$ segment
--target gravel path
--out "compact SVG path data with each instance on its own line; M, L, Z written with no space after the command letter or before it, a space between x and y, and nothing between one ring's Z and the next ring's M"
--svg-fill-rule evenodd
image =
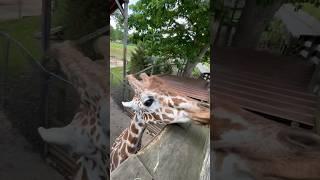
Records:
M122 60L115 58L117 57L110 56L110 68L118 67L122 67L123 65L123 61Z
M19 134L17 129L12 128L11 124L6 118L4 114L0 110L0 153L0 180L59 180L63 180L64 178L42 160L39 153L33 152L31 146L22 135Z

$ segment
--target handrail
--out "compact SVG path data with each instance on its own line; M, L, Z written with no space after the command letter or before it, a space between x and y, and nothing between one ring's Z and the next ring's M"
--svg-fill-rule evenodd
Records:
M96 31L83 36L84 37L82 37L75 41L76 44L82 44L97 37L98 36L103 34L107 32L108 30L109 32L109 26L105 26L101 28Z
M28 56L28 60L31 60L31 62L35 63L42 71L54 77L71 85L74 85L71 82L56 74L52 72L51 72L44 67L31 53L31 52L24 47L20 42L13 38L7 33L3 32L0 31L0 36L1 36L5 38L10 41L16 43L14 44L18 46L23 53Z
M174 63L168 63L170 64L164 63L161 64L153 64L138 72L133 74L135 76L144 72L146 72L146 71L155 67L159 67L167 65L178 65ZM185 66L185 64L182 64L182 66Z

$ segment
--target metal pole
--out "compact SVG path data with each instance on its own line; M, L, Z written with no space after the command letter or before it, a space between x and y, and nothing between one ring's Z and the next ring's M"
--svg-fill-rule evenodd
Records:
M22 17L22 6L21 8L22 4L22 1L20 0L18 0L18 18L21 19Z
M7 103L7 98L8 94L7 92L8 88L7 90L8 73L9 72L8 69L9 60L10 44L10 39L8 38L7 37L6 42L4 54L4 58L5 62L4 61L3 78L3 95L2 93L3 99L2 98L3 102L2 103L4 109Z
M43 55L42 64L45 68L47 61L48 63L48 58L45 57L45 54L49 48L50 44L49 39L50 41L50 37L51 19L51 0L42 0L42 45ZM44 120L43 121L43 125L44 127L48 127L48 100L49 80L50 78L48 74L44 73L41 75L43 76L43 80L41 100L40 109L41 107L40 115L40 119ZM48 153L48 145L49 144L45 143L44 150L44 157L46 157Z
M125 0L124 3L124 29L123 46L123 100L125 100L125 96L126 86L125 87L126 81L126 72L127 56L127 46L128 30L128 6L129 0Z
M48 50L50 43L49 41L50 39L51 20L51 0L42 0L42 43L43 51L44 53ZM46 61L45 58L44 60Z

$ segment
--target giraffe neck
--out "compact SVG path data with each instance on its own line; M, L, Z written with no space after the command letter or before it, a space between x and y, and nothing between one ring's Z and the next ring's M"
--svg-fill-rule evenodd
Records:
M117 167L132 154L136 154L139 149L140 149L141 145L141 141L146 125L141 118L140 115L135 114L132 120L131 121L130 126L122 132L120 136L116 139L112 149L111 156L112 159L111 164L111 171L112 171Z
M138 116L135 116L132 120L128 129L128 134L127 138L125 142L128 148L128 153L130 154L134 154L140 149L141 145L141 141L143 134L144 131L146 127L145 123L142 123L144 122L138 120Z

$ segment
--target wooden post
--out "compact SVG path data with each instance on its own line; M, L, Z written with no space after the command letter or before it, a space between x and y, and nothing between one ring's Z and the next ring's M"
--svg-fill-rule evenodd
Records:
M8 72L9 72L8 69L9 61L10 45L10 39L8 38L7 37L4 51L4 61L3 78L3 92L2 97L3 95L2 99L2 101L3 99L2 104L3 107L4 109L7 104L7 97L8 95L7 90Z
M125 0L124 3L124 30L123 47L124 47L123 52L123 100L125 100L126 85L126 71L127 55L127 44L128 28L128 6L129 0Z

